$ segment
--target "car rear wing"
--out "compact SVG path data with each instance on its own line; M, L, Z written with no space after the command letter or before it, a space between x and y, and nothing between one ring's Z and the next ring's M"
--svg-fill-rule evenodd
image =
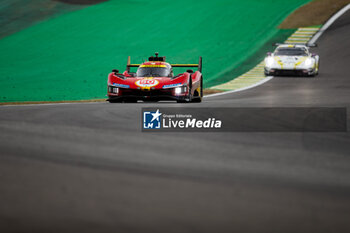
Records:
M198 64L171 64L172 67L197 67L198 69L198 71L202 72L202 58L200 55ZM127 65L127 69L126 67L127 72L130 72L130 68L133 67L138 67L142 64L131 64L130 60L130 56L128 56Z
M172 67L197 67L199 72L202 72L202 58L200 55L198 64L171 64Z
M138 67L141 65L139 64L131 64L130 61L131 60L130 56L128 56L127 63L127 67L126 68L127 72L130 72L130 68L133 67Z
M274 43L273 46L288 45L304 45L308 47L317 47L319 46L315 43L310 44L312 43L296 43L292 42L294 43Z

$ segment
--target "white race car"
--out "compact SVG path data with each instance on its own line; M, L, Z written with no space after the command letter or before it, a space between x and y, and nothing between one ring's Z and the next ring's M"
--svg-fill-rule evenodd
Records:
M278 46L273 53L268 53L265 59L264 73L268 76L285 75L294 75L309 76L313 77L317 75L319 71L319 56L311 52L310 54L309 47L316 45L287 44L278 44Z

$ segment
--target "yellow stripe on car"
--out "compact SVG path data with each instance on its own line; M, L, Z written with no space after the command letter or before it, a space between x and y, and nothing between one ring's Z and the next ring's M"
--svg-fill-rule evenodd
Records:
M274 57L274 58L276 61L281 67L283 70L283 63L280 59L280 57L276 56L278 57Z
M153 68L166 68L166 65L142 65L139 67L144 68L142 67Z
M297 62L295 63L294 68L295 70L296 68L296 67L304 62L308 57L304 57L302 58Z

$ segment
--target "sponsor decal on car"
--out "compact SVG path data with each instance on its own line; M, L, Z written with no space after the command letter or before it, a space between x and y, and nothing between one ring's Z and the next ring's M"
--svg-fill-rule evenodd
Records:
M113 86L123 88L128 88L131 86L128 85L116 83L113 83Z
M145 78L147 79L142 79L135 82L135 86L136 85L140 87L153 87L159 84L159 81L155 79L151 78Z
M174 88L182 85L182 83L176 83L178 84L173 84L163 85L163 89L172 88Z

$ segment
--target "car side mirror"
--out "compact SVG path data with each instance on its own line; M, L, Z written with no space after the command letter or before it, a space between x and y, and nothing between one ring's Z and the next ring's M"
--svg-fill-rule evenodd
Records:
M193 73L193 70L189 69L187 70L186 71L186 72L191 73Z
M116 74L119 73L119 70L115 69L113 69L112 72Z
M267 56L271 56L273 54L271 52L267 52Z

